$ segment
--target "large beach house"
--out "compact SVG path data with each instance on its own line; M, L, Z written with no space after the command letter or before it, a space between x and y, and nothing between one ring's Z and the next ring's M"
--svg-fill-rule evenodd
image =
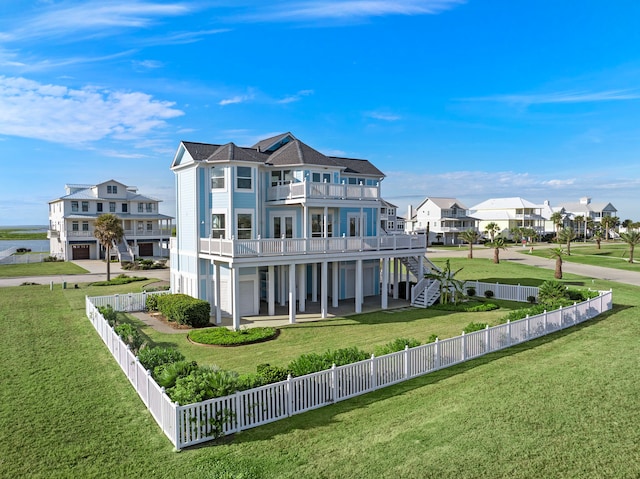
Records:
M361 312L364 296L379 296L381 308L387 308L387 292L398 295L398 274L402 261L419 280L431 265L425 260L426 236L413 234L389 234L381 229L381 209L390 207L381 198L381 183L385 175L368 160L327 156L303 143L289 132L260 141L251 147L238 147L234 143L220 144L181 142L171 165L176 177L176 210L177 236L171 240L171 278L172 290L210 301L218 324L223 316L232 317L234 329L240 328L240 317L260 314L275 315L276 305L287 308L290 322L295 322L296 312L305 312L307 301L318 302L322 318L327 316L329 305L337 307L340 300L354 300L353 312Z
M93 185L65 185L66 195L49 202L49 220L48 237L50 241L50 254L63 260L102 259L105 255L105 251L94 236L95 222L100 215L111 212L121 220L125 235L122 241L111 250L121 260L131 261L134 257L159 257L168 255L168 243L171 233L172 217L159 213L159 200L138 193L136 186L127 186L114 180Z

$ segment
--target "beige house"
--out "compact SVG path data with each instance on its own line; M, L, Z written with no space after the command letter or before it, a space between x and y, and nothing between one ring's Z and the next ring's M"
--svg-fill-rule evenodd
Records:
M511 197L509 198L493 198L482 202L470 208L469 214L478 221L478 228L480 232L484 231L488 224L492 223L496 223L500 229L501 236L510 237L510 233L514 228L519 227L531 228L538 234L545 234L548 219L544 216L550 216L552 210L547 201L542 205L538 205L531 202L520 197Z

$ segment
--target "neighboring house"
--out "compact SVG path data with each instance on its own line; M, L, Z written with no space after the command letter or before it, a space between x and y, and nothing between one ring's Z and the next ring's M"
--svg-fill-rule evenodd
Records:
M604 202L592 203L590 197L582 197L578 202L572 203L564 203L559 205L563 212L571 216L572 221L577 216L582 216L592 220L597 223L601 222L603 217L611 217L616 216L617 210L610 202Z
M95 221L102 214L111 213L117 216L122 222L125 237L119 245L114 245L112 252L122 260L132 260L133 256L156 257L168 255L168 245L173 218L159 213L159 200L139 194L136 187L128 186L113 180L93 185L65 185L66 195L49 202L49 224L48 235L51 255L63 260L100 259L105 257L105 251L94 236Z
M397 216L397 206L381 198L380 203L380 222L381 234L393 234L404 233L405 223L404 218Z
M410 212L411 222L407 221L405 229L411 232L424 233L428 233L428 244L438 243L447 244L460 244L459 233L463 232L469 229L477 229L476 219L469 216L466 208L457 198L428 197L415 208L415 214L410 206Z
M547 202L545 205L538 205L519 197L511 197L507 198L495 198L489 199L474 206L469 209L469 215L478 220L478 230L482 233L490 222L496 223L500 229L499 235L507 238L511 236L510 231L514 228L519 227L532 228L536 233L540 235L545 233L545 229L548 227L547 220L543 214L549 214L551 209Z
M382 309L387 308L387 293L392 280L397 298L399 261L414 264L415 276L422 278L426 248L424 237L402 234L388 235L381 231L381 206L380 184L385 175L367 160L327 156L301 142L289 132L259 142L251 147L187 142L180 143L171 166L176 176L177 212L177 234L171 243L171 290L210 301L218 324L222 315L232 316L234 329L240 328L240 317L261 314L275 315L275 305L288 306L289 322L295 322L296 312L305 312L306 301L319 302L322 318L327 316L329 297L336 308L339 300L354 299L354 312L361 312L364 296L379 295Z

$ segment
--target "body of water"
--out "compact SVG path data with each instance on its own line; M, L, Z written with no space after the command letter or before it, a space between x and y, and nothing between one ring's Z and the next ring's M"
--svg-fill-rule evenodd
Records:
M13 247L20 248L26 248L31 249L32 252L49 252L49 240L45 239L46 240L0 240L0 252L4 251Z

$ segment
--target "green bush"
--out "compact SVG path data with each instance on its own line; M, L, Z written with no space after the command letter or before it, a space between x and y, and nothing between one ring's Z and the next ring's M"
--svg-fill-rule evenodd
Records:
M486 323L478 323L470 322L463 330L464 334L469 334L469 333L486 329L487 325Z
M527 301L531 304L535 304L536 302L536 297L532 295L531 295L527 297Z
M177 379L174 387L167 389L166 391L170 398L181 405L191 404L213 398L226 396L236 392L239 381L237 373L230 371L220 369L216 367L199 367L186 376Z
M491 290L487 290L484 292L484 296L488 299L493 298L494 296L494 292Z
M205 344L227 346L234 346L259 342L274 338L278 333L278 329L271 327L260 327L245 329L238 331L232 331L222 327L210 328L200 330L196 330L189 332L189 338L196 343Z
M102 286L121 285L139 281L145 281L149 279L145 277L129 277L123 274L121 274L109 281L100 281L91 283L92 286Z
M398 338L394 340L381 346L376 346L374 353L376 356L380 356L404 350L406 345L410 348L418 347L421 343L417 340L412 338Z
M428 338L425 344L429 344L435 342L438 338L439 337L435 334L431 334Z
M137 355L144 343L144 339L138 330L130 324L124 323L115 326L114 330L130 348L133 353Z
M486 303L481 301L475 300L454 304L452 303L431 305L430 309L434 309L447 311L464 312L480 312L491 311L499 308L498 304L490 303Z
M159 295L155 294L152 294L147 296L145 302L145 307L147 311L157 311L158 309L158 299Z
M48 256L43 259L43 262L56 262L61 261L63 260L59 260L57 257L53 256Z
M159 385L168 389L175 386L177 379L188 376L192 372L196 370L198 366L195 361L189 361L184 360L175 362L163 364L156 367L153 375Z
M552 280L548 280L541 284L539 288L538 299L539 303L545 305L554 304L561 300L568 300L568 296L566 287L558 281Z
M329 350L322 354L312 353L302 355L292 361L288 367L292 375L297 377L331 368L333 364L339 366L364 360L370 358L369 354L355 347L347 348L333 350Z
M107 322L112 327L116 326L117 322L117 313L110 304L105 306L101 306L97 308L100 313Z
M286 380L291 372L289 369L271 365L267 363L263 363L256 367L257 375L263 379L263 384L268 384L282 381Z
M472 297L474 297L476 294L476 289L473 287L468 287L466 291L467 292L467 296Z
M179 324L186 325L193 327L204 327L209 325L210 315L211 309L210 304L206 301L191 297L185 294L169 294L158 297L157 304L158 310L170 321L174 321Z
M158 347L143 348L138 354L138 359L145 369L154 372L158 366L170 363L182 361L186 358L184 356L178 349Z

